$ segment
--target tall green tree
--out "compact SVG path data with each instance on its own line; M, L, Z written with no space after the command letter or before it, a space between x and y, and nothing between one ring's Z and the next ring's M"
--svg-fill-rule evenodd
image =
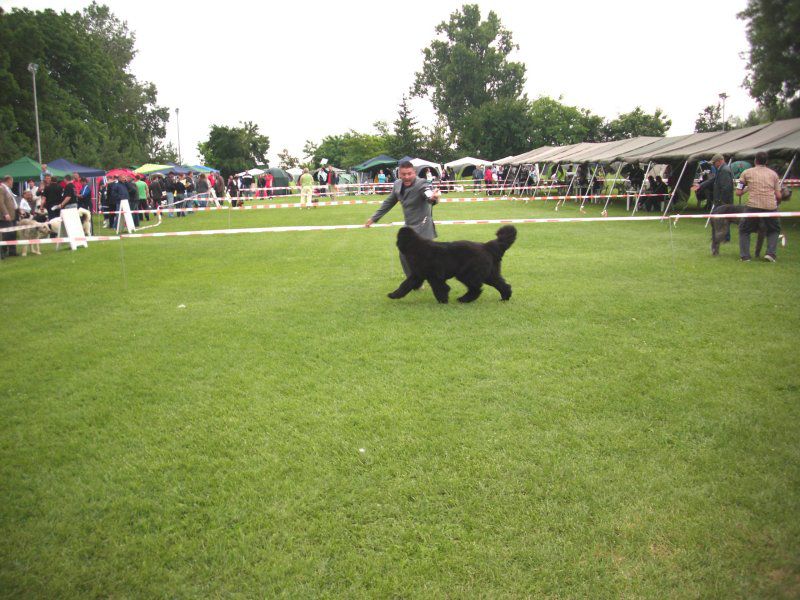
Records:
M721 114L721 105L719 104L706 106L701 113L699 113L695 123L695 127L694 131L697 133L718 131L722 131L723 125Z
M39 64L36 80L43 158L47 160L61 156L83 163L107 167L146 162L163 147L168 109L158 105L156 89L152 84L139 82L128 70L135 55L135 35L107 7L93 3L81 12L75 13L18 9L0 15L0 129L0 162L12 160L24 154L36 157L36 138L31 74L28 70L28 63Z
M415 118L409 106L407 97L404 95L398 109L398 114L397 119L393 122L394 128L389 140L388 150L390 155L398 159L404 156L408 156L415 157L419 156L422 145L422 133Z
M278 159L280 168L287 169L297 167L300 163L299 159L291 154L287 148L285 148L277 155Z
M258 125L252 122L242 122L241 127L230 127L218 125L212 125L207 140L198 144L198 151L204 159L205 164L218 168L224 177L251 168L256 165L262 165L267 164L267 154L270 142L268 137L260 133Z
M422 69L416 73L411 95L422 97L429 96L437 113L443 117L451 131L459 138L463 130L463 120L470 109L478 108L484 103L502 98L516 98L521 94L525 81L526 68L523 63L510 61L508 56L518 46L514 44L511 32L503 27L496 13L489 11L486 20L482 20L479 6L475 4L466 4L459 10L452 13L448 21L444 21L436 26L435 31L440 37L423 50L424 59Z
M531 146L527 149L548 145L565 145L586 141L587 138L597 126L595 118L588 111L564 104L559 101L549 97L544 96L538 98L531 103L530 108L531 130L530 128Z
M531 105L527 98L502 98L486 102L480 106L469 110L465 116L459 147L464 153L488 160L495 160L509 155L520 154L533 148L534 123L531 113Z
M800 116L800 43L797 36L800 31L800 3L796 0L749 0L746 8L738 14L739 18L747 22L746 32L750 47L748 59L748 74L743 84L752 97L775 118L783 105L788 105L791 116Z
M631 138L639 136L664 136L671 126L671 121L661 109L656 109L653 114L645 113L641 107L637 107L628 113L621 114L615 119L608 122L605 128L605 136L607 140L618 140Z
M329 163L342 168L349 168L377 155L388 152L389 141L387 135L362 133L350 129L346 134L325 136L317 148L312 160L317 166L324 157Z
M439 116L433 126L425 128L420 155L425 158L443 164L451 161L457 158L457 152L454 137L443 118Z

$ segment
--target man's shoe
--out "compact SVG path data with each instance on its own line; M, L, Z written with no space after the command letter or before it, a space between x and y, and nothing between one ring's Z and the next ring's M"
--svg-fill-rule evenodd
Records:
M751 258L749 257L742 257L740 258L741 262L750 262L751 260Z
M772 254L765 254L764 259L765 261L772 262L772 263L776 262L776 256Z

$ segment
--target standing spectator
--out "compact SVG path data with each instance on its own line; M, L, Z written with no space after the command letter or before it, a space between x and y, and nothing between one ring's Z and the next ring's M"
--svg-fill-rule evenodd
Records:
M321 195L325 195L327 190L327 172L325 168L321 167L317 172L317 180L320 188L319 193Z
M85 177L80 180L80 189L78 195L78 203L79 207L90 211L92 210L92 191L89 182Z
M327 182L329 194L330 198L334 198L338 192L338 176L335 171L332 165L328 165Z
M241 206L239 198L239 188L237 184L236 179L232 174L228 179L227 183L228 193L231 199L231 206Z
M0 228L9 228L15 226L17 208L16 201L11 189L13 185L13 177L6 175L0 183ZM0 249L0 258L4 258L10 256L16 256L16 246L2 246ZM2 237L2 241L11 241L16 240L16 232L3 232Z
M139 201L140 210L149 210L151 202L150 192L147 184L141 175L136 178L135 184ZM138 221L140 221L141 217L137 218L138 213L135 213L134 217L135 223L138 227ZM146 211L143 215L145 220L150 221L150 215Z
M306 208L313 208L313 196L314 178L309 172L309 168L304 168L302 174L299 179L299 183L301 187L300 201L302 209L304 204Z
M767 152L758 152L755 157L755 166L744 171L741 176L736 194L741 197L748 190L749 195L746 205L748 212L758 213L775 212L781 199L780 179L777 173L766 166L767 160ZM757 231L763 225L767 232L767 252L764 257L768 262L775 262L778 241L781 230L779 218L744 218L739 225L739 233L740 255L742 261L746 262L751 260L750 249L750 233Z
M241 189L245 198L251 198L252 196L251 188L253 183L253 176L246 172L242 176L242 180Z
M64 178L63 196L58 209L77 207L77 198L78 194L74 183L72 175L67 174Z
M174 172L170 171L167 176L166 180L164 182L164 191L166 199L166 205L168 208L168 216L171 218L176 216L174 209L175 209L176 176Z
M52 219L58 216L58 214L63 196L63 189L58 183L53 180L51 175L45 175L43 193L45 200L45 207L48 212L48 217Z
M448 169L442 169L440 179L442 189L446 192L449 190L449 176Z
M132 217L135 228L139 226L140 221L140 217L139 213L141 200L139 194L139 190L135 182L128 179L127 175L123 175L119 178L127 189L129 197L129 203L132 213Z
M273 190L274 178L273 174L269 170L265 173L264 178L265 196L271 198L274 194Z
M165 198L165 187L162 175L156 174L151 177L149 188L149 194L153 207L158 210Z
M115 230L120 221L120 204L122 200L127 200L130 204L130 195L129 190L125 182L125 175L119 175L121 176L114 177L111 185L111 189L109 193L110 201L113 211L112 218L110 222L110 227Z
M484 178L484 171L480 166L476 166L473 171L473 184L475 192L481 188Z
M191 208L195 208L199 206L195 198L196 188L196 184L191 173L181 175L179 179L180 184L183 186L183 195L179 194L179 199L181 207ZM187 211L178 212L179 216L186 216L191 213Z
M213 188L215 191L217 198L221 200L225 198L226 194L226 188L224 180L221 174L216 174L214 181Z
M173 187L174 193L174 203L178 208L176 215L178 217L185 217L187 213L183 210L187 195L187 180L184 175L180 177L176 177Z
M428 167L425 172L425 177L426 181L430 184L432 184L434 179L433 175L430 169Z
M387 180L386 175L382 169L378 172L377 178L377 182L379 185L384 184L385 184Z
M734 188L732 171L721 154L717 154L712 157L711 161L717 172L711 177L699 185L694 185L691 189L696 192L705 190L711 187L713 191L711 198L707 198L705 206L705 210L711 210L716 206L720 206L724 204L732 204Z
M207 206L208 202L210 186L206 176L203 172L199 177L197 183L196 189L198 201L202 202L202 206Z
M484 182L485 188L487 192L487 195L492 195L492 189L494 185L494 181L493 172L491 166L486 166L484 173Z

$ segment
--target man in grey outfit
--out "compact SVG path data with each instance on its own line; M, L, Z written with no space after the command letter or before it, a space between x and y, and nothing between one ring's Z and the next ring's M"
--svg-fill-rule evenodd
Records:
M733 200L734 188L732 171L721 154L717 154L712 157L711 162L714 166L716 170L715 176L708 179L701 184L691 187L695 192L713 186L712 200L706 202L705 208L709 210L714 207L730 204L733 204Z
M432 215L432 206L438 202L440 194L439 190L432 191L430 185L425 179L417 177L415 168L408 160L400 163L398 173L399 179L395 181L391 192L378 209L365 223L365 227L369 227L380 220L387 212L399 202L402 207L406 226L411 227L422 237L428 239L433 239L437 236ZM404 255L400 252L400 260L404 273L409 276L410 270Z

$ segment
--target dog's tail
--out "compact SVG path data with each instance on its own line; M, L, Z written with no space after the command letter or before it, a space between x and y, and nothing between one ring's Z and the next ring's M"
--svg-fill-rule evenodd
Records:
M505 225L496 232L496 239L485 244L487 248L497 260L501 259L506 251L511 247L515 240L517 235L517 229L511 225Z

